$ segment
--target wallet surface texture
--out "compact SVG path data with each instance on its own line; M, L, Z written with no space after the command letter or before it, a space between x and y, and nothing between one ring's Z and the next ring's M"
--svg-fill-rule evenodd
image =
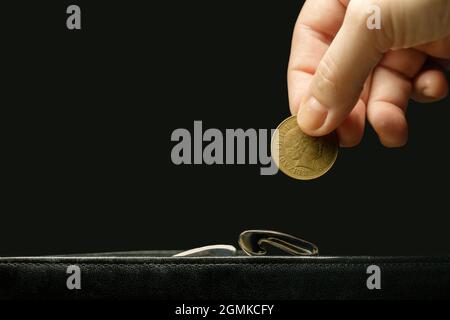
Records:
M251 257L240 255L232 257L185 257L181 258L171 257L176 251L154 251L150 252L67 256L0 258L0 299L174 299L178 300L207 299L219 300L226 299L238 300L245 299L265 300L332 299L415 299L419 298L432 299L450 299L450 257L327 257L323 256L309 257ZM380 268L380 289L368 289L367 282L369 277L368 268L374 265ZM68 288L69 267L76 265L80 270L80 289Z

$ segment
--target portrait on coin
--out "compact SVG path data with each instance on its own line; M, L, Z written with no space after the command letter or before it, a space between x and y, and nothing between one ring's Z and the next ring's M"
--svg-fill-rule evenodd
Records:
M293 167L298 168L303 168L314 171L319 170L321 166L320 159L322 158L324 146L321 141L312 141L315 140L319 140L301 133L299 128L293 128L287 132L285 137L286 141L286 152L289 156L292 162Z

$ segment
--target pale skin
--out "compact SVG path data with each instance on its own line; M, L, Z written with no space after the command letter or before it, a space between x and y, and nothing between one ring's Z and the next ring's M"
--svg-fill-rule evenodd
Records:
M288 82L290 109L293 115L297 115L299 126L304 132L312 136L322 136L336 130L342 147L351 147L359 144L362 138L366 120L370 123L378 135L382 144L387 147L400 147L406 145L408 138L408 126L405 113L410 98L422 103L438 101L447 96L449 88L444 69L450 59L450 0L306 0L295 27L288 73ZM367 26L367 19L372 14L368 11L369 5L377 5L381 10L381 29L370 30Z

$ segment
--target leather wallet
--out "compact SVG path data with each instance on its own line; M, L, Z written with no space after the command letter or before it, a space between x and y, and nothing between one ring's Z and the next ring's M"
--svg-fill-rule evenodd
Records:
M65 256L0 258L0 299L137 299L216 300L229 299L233 300L248 299L261 300L342 299L450 299L450 257L358 257L302 256L247 256L241 251L230 257L172 257L178 251L149 251L108 254ZM378 272L378 284L373 283L374 271ZM78 271L78 283L73 283L73 278Z

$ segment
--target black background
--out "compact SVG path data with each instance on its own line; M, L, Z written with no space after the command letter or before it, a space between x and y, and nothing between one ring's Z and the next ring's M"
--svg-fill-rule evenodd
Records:
M186 249L197 246L218 243L236 244L238 234L245 229L264 228L287 232L317 243L322 254L401 255L450 254L448 198L448 138L449 100L430 105L410 104L410 143L402 149L392 150L382 147L370 127L360 147L342 150L332 171L316 181L298 182L283 175L259 176L259 165L223 166L174 166L170 159L172 130L182 127L192 131L194 120L202 120L205 128L273 128L289 114L286 81L286 73L292 31L303 1L195 1L82 1L24 2L2 9L2 110L2 132L3 185L0 230L0 255L30 255L154 249ZM82 31L66 30L66 9L69 4L79 4L82 10Z

